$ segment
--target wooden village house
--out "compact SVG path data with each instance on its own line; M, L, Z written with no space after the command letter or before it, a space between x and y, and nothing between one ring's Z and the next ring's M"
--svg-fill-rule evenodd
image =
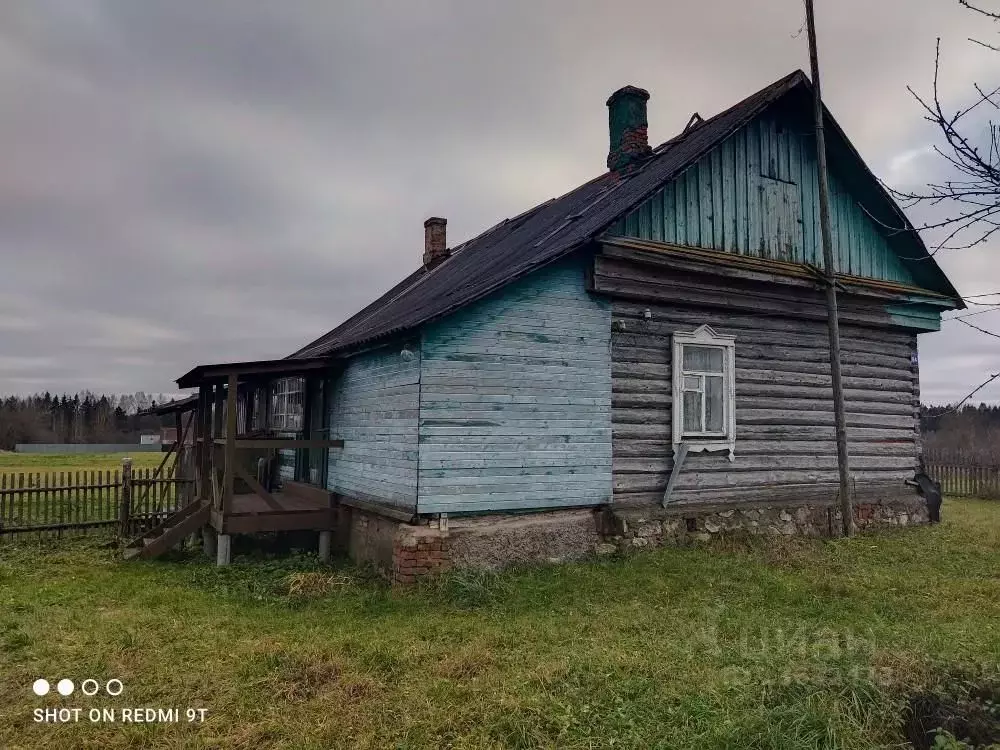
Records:
M154 555L203 526L221 564L228 561L231 534L302 529L318 530L323 555L333 546L380 565L401 582L451 566L568 558L621 547L674 543L736 528L758 533L828 535L838 528L838 484L810 82L798 70L708 120L695 115L684 131L655 148L647 142L646 90L628 86L608 98L610 137L607 171L589 182L450 247L444 218L426 220L424 251L415 271L354 316L284 359L197 366L177 381L197 394L174 405L180 430L191 430L197 501L135 545L134 554ZM939 329L941 313L964 305L902 212L876 179L830 114L826 112L849 445L858 526L926 521L926 504L907 483L920 461L917 335Z

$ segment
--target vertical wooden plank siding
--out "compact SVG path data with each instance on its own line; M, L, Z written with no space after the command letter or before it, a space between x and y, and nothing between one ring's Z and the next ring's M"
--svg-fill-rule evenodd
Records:
M737 132L612 227L611 234L720 250L749 256L821 264L815 154L811 135L765 114ZM879 228L861 208L835 172L831 176L831 216L838 272L852 275L908 283L914 280ZM793 241L777 243L774 223L782 223L782 234Z
M333 491L353 498L413 509L417 501L417 458L420 363L420 346L412 342L407 348L412 358L404 360L402 343L356 356L349 361L344 371L333 381L330 396L330 416L331 438L345 440L344 448L330 448L328 464L328 487Z
M819 292L789 291L780 297L746 282L685 275L681 272L598 257L594 275L594 288L618 295L613 301L612 366L612 411L615 502L642 504L660 501L672 467L672 335L708 324L718 333L735 336L736 451L733 463L723 454L689 454L671 497L678 501L718 501L777 497L784 493L800 499L832 498L837 492L837 466L827 334ZM892 327L888 315L845 296L841 302L845 320L841 330L851 467L859 496L913 496L902 480L912 477L917 467L919 418L919 384L916 358L916 331Z
M585 291L584 261L575 258L536 273L424 330L420 394L419 513L490 511L594 505L611 500L611 450L610 303Z

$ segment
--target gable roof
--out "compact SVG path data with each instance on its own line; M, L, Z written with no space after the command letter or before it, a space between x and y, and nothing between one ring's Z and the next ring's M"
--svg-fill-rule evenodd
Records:
M512 219L508 219L454 249L450 257L432 269L420 268L358 313L289 357L293 358L330 356L372 343L385 337L409 331L471 303L589 243L614 222L768 108L794 91L811 94L811 84L802 70L797 70L713 117L693 125L653 150L652 158L626 174L608 172L558 198L552 199ZM917 253L927 257L924 268L942 290L959 297L927 252L917 233L876 178L865 166L863 170L895 219L913 232ZM838 138L863 167L863 161L827 110L824 114Z

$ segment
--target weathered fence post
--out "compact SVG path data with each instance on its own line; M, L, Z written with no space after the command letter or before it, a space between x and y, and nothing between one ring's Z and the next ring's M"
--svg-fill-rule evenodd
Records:
M132 460L129 456L122 459L122 480L121 487L122 489L119 522L120 528L120 536L127 537L130 533L129 529L131 514L131 504L133 491L132 478Z

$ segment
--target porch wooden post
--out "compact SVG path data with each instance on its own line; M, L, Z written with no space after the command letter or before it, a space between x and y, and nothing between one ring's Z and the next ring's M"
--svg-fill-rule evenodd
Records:
M185 494L188 503L196 502L197 498L195 491L195 477L197 457L197 411L193 410L189 413L187 425L187 430L191 437L191 443L186 447L185 460L183 467L183 477L186 489Z
M315 384L310 377L306 376L303 380L302 421L302 440L311 437L312 408ZM308 449L297 449L295 453L296 459L296 471L295 480L309 482L310 478L309 474L310 470L309 463L311 457Z
M214 387L214 402L212 416L212 429L211 433L212 439L209 445L211 473L210 479L213 497L221 505L223 499L221 495L217 500L214 495L215 489L223 478L218 461L218 455L217 447L214 441L223 437L223 421L225 401L224 385L218 382ZM224 485L220 494L224 494Z
M191 413L189 425L189 429L192 433L192 444L189 459L189 465L191 476L193 482L191 486L191 496L193 501L200 500L200 477L199 479L201 448L200 449L201 427L201 418L200 413L201 399L201 395L199 391L195 409Z
M266 380L259 385L261 402L262 424L263 435L267 437L271 436L271 428L272 398L271 393L272 381ZM267 453L267 470L266 481L262 483L269 489L272 489L274 485L273 478L275 475L275 459L277 454L275 450L269 449Z
M222 499L222 512L225 516L231 511L234 491L236 452L237 413L237 395L238 377L234 374L230 374L228 380L226 414L226 430L224 475Z
M197 415L198 433L201 442L197 444L197 472L199 500L211 500L210 468L211 434L211 391L209 386L203 385L199 389L199 395Z
M246 387L244 394L245 403L243 432L248 433L254 430L254 412L256 388L256 384L251 384Z
M176 452L173 470L173 479L174 505L175 509L179 509L187 504L184 497L184 487L179 481L183 475L184 447L185 447L181 441L183 434L183 417L182 412L178 411L175 414L175 450Z
M272 381L266 381L261 387L261 394L263 417L263 429L268 435L271 428L272 400L271 395L271 387Z
M212 438L217 439L223 437L223 427L224 423L223 419L225 402L226 398L224 387L220 382L214 386L214 405L212 419Z

